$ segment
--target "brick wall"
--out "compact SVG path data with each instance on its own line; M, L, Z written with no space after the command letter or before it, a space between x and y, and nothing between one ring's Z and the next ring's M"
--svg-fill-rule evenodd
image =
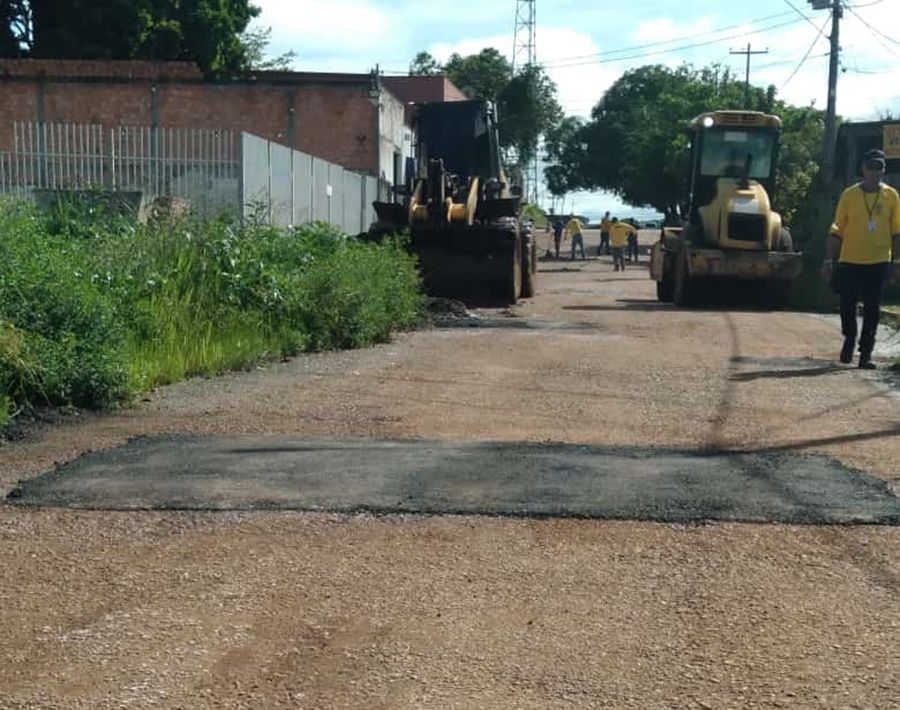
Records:
M240 81L205 82L196 66L184 63L116 62L70 62L51 60L0 60L0 150L11 149L13 122L95 123L109 128L121 125L227 129L246 131L355 170L378 174L375 110L368 99L369 76L262 72Z

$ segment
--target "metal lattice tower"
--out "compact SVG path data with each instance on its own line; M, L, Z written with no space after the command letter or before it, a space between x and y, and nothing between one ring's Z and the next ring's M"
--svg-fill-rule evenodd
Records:
M536 23L536 0L516 0L516 11L514 45L512 61L512 72L514 76L523 67L536 65L535 31ZM522 166L523 178L527 182L526 198L533 203L538 203L538 168L537 155L535 155L528 166Z
M517 70L527 65L532 65L536 64L535 41L535 6L536 0L516 0L516 12L514 46L512 62L512 69L514 76Z

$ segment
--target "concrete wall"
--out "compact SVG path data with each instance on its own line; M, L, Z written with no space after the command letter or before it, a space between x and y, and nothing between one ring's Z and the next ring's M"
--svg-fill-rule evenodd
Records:
M359 174L301 152L277 145L270 141L245 133L242 137L242 187L245 215L249 216L262 209L264 218L279 226L295 225L313 221L322 221L334 224L350 235L367 230L375 217L371 204L375 199L377 188L376 178Z
M411 157L413 148L410 130L405 123L405 107L389 93L382 92L379 108L380 112L380 141L379 162L382 172L378 173L390 184L404 184L404 178L402 171L406 157ZM395 175L395 155L399 155L400 174Z

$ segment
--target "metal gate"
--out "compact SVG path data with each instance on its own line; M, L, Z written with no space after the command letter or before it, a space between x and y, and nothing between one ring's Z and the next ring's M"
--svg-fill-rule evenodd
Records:
M240 137L233 131L206 129L177 129L153 127L121 127L109 129L96 125L56 123L14 123L11 151L0 151L0 191L26 198L41 190L74 190L97 189L117 191L139 191L149 198L164 197L182 198L190 203L192 209L202 213L230 210L241 212L241 172Z

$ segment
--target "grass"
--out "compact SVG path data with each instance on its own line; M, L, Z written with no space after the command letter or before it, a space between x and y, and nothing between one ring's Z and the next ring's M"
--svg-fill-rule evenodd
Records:
M322 222L283 231L258 222L237 223L226 219L192 220L142 225L127 215L105 213L102 208L64 205L48 215L20 202L1 202L0 207L0 427L18 412L41 406L72 406L99 409L115 407L158 385L197 375L211 375L312 350L362 347L387 340L393 332L417 325L424 301L415 262L400 242L362 243Z

